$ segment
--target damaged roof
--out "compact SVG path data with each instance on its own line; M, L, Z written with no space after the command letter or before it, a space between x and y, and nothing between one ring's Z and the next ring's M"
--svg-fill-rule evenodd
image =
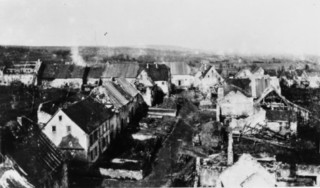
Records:
M267 110L266 113L266 119L272 122L275 121L285 121L296 122L297 120L297 116L295 112L288 111L282 110Z
M108 119L112 117L113 113L110 109L106 108L105 105L102 104L96 101L91 97L87 97L87 98L61 110L73 121L84 131L89 134L97 128L104 122Z
M154 81L168 81L169 79L170 71L169 67L163 64L143 64L142 63L141 68L146 71L150 78Z
M10 156L21 166L24 171L26 171L33 180L40 182L53 172L57 170L62 164L64 159L62 154L50 140L39 128L39 126L29 119L25 117L21 117L21 124L19 125L21 129L14 133L16 136L14 142L18 149L16 149L10 153L9 151ZM13 124L14 126L18 124Z
M78 78L83 78L85 73L85 67L69 64L46 64L45 63L44 68L42 75L42 78L45 79L59 79Z
M117 78L116 80L121 87L128 93L133 97L134 97L139 93L137 89L124 78Z
M104 83L104 87L108 93L108 95L111 101L116 108L120 108L125 105L129 102L127 98L124 96L122 94L115 86L111 81L106 81L108 82Z

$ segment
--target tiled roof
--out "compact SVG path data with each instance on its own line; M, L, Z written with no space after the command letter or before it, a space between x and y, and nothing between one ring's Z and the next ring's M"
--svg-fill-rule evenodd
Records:
M104 122L108 119L112 117L113 113L110 109L106 108L105 105L102 104L96 101L91 97L87 97L87 98L61 110L73 121L84 131L89 134L94 130L97 128Z
M91 67L88 74L88 78L120 78L118 77L125 78L135 78L138 76L140 68L138 63L136 62L115 62L113 63L109 63L105 65L98 67L100 66L95 67Z
M189 75L191 74L191 70L189 66L186 62L165 62L166 65L170 68L171 74L172 75Z
M127 104L129 102L126 97L122 95L120 91L115 87L114 83L110 82L112 81L107 81L109 82L104 83L104 87L105 87L108 93L108 95L112 101L111 101L116 108L118 108L122 107L122 106Z
M22 129L18 130L20 131L13 134L18 135L16 140L14 140L14 144L20 148L9 153L14 160L22 167L22 169L28 173L30 177L36 181L40 181L40 179L45 179L47 175L56 170L63 162L63 158L62 154L55 146L45 134L39 129L38 125L34 123L28 118L22 117L21 120Z
M139 93L137 89L124 78L118 78L116 79L119 85L128 93L133 97L134 97Z
M169 74L170 72L169 67L163 64L145 64L141 65L142 69L146 71L151 79L154 81L168 81L169 79Z
M44 67L44 69L41 77L44 79L56 79L61 78L59 79L76 78L83 78L84 76L85 71L85 67L78 66L74 65L60 64L45 64Z
M297 120L297 118L296 113L288 111L278 110L267 110L266 113L266 118L270 121L287 121L296 122Z

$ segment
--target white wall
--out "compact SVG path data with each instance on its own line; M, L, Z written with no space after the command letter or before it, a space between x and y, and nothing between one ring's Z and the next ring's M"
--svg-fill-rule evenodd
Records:
M180 87L185 87L187 88L191 86L194 82L194 76L188 75L172 75L172 77L171 81L174 85L175 83L175 86ZM179 82L180 80L181 84L179 86Z
M71 79L55 79L51 81L43 81L43 86L46 87L62 88L63 87L67 84L69 87L77 89L77 88L81 88L81 86L83 82L84 81L80 78L71 78L73 79L69 78Z
M60 143L63 137L67 136L69 134L67 131L67 126L71 126L71 132L70 132L74 137L79 139L79 143L84 149L86 152L88 149L88 145L89 141L86 133L68 117L62 110L58 110L58 111L42 130L57 147ZM54 132L52 132L52 126L56 126L56 130L54 134ZM60 121L58 116L62 116L62 120Z
M167 81L155 81L156 85L161 88L164 93L164 94L168 95L169 93L169 85Z
M9 85L13 82L15 81L19 81L25 84L26 85L36 85L37 83L37 79L35 75L31 74L4 74L2 78L2 83L1 81L0 85Z
M225 96L225 97L218 101L218 104L221 109L221 115L228 116L235 116L248 115L252 115L254 111L253 104L253 98L244 96L242 93L232 91Z

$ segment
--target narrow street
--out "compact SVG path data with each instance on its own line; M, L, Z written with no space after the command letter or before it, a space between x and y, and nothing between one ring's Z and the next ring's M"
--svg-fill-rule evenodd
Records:
M102 183L102 187L160 187L166 185L172 181L170 180L174 177L172 175L182 170L177 163L178 163L179 155L178 155L181 145L191 144L193 132L192 128L181 119L179 118L176 122L174 126L173 130L164 142L162 147L159 152L153 165L152 173L141 181L118 181L105 179Z

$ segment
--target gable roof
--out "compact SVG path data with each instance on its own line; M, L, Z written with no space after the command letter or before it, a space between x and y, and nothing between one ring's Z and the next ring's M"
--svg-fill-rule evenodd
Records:
M166 65L170 68L171 74L172 75L189 75L191 74L191 70L189 65L185 62L165 62Z
M104 65L92 67L90 67L88 74L88 78L135 78L138 76L140 68L138 63L136 62L115 62L111 63L108 63Z
M288 105L304 111L306 112L310 112L310 111L300 106L295 104L287 99L278 92L273 86L268 86L270 87L266 88L259 98L255 101L255 104L259 104L266 96L273 92L277 95Z
M44 79L59 79L78 78L83 78L85 73L85 67L69 64L45 64L44 67L41 77Z
M167 81L169 80L169 76L170 72L169 67L163 64L143 64L142 63L141 68L146 71L149 77L154 81Z
M209 65L207 65L207 69L205 69L202 73L202 77L206 77L205 76L210 70L213 66Z
M138 94L139 94L138 90L124 78L117 78L116 80L118 83L122 88L123 89L129 94L133 97L134 97Z
M64 113L86 133L89 134L97 128L104 122L108 119L112 117L113 113L110 109L106 108L105 105L102 104L96 101L91 97L90 96L85 99L74 104L64 109L61 109Z

